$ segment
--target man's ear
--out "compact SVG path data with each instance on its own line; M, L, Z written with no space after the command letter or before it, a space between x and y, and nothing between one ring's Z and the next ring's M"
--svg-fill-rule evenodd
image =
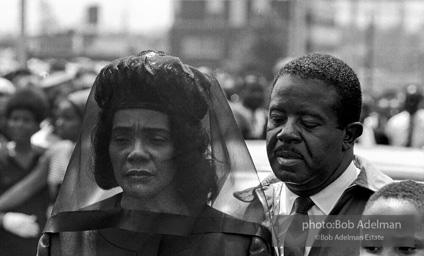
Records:
M359 122L355 122L348 124L344 129L343 148L344 151L349 150L354 144L357 138L358 138L362 135L363 129L363 127L361 123Z

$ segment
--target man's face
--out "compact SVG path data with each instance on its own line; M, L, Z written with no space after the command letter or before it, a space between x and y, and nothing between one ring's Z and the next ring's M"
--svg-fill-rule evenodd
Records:
M337 128L337 119L336 114L332 107L335 103L337 92L322 81L315 79L304 79L294 76L288 75L279 78L275 85L271 95L267 129L267 151L270 164L275 175L293 191L302 190L313 190L321 186L340 165L344 156L342 149L344 131Z

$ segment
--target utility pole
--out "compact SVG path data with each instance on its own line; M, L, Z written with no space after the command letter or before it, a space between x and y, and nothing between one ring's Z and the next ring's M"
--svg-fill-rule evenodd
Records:
M20 34L18 44L18 54L19 62L21 66L21 68L26 68L27 66L27 59L26 38L26 0L21 0L20 5Z
M364 62L366 70L366 76L367 86L370 92L373 92L375 88L374 87L374 57L375 45L374 47L375 41L375 23L374 10L371 11L370 20L368 26L365 33L365 41L367 54L366 54Z

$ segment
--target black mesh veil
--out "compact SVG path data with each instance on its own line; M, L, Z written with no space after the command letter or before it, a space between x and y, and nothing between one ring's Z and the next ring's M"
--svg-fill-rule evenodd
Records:
M248 150L234 119L226 98L216 79L182 63L179 59L160 52L145 51L136 56L120 59L103 68L98 76L88 99L80 138L76 145L52 213L44 230L45 235L51 233L117 228L136 232L184 236L195 233L210 232L233 232L243 234L254 234L262 223L269 221L266 211L265 202L258 201L265 196L255 196L248 200L241 201L235 196L236 192L260 186L260 182ZM155 110L165 113L171 117L171 129L181 129L171 135L186 134L182 138L174 138L174 147L183 149L175 152L175 159L178 163L178 180L175 184L177 193L185 193L188 210L183 213L174 213L129 209L120 206L119 199L123 191L116 181L109 182L107 175L105 184L95 172L105 172L109 167L106 155L96 156L94 151L109 144L107 140L96 141L92 138L101 114L112 116L119 109L143 108ZM209 216L202 213L205 207L211 208L222 215ZM204 137L191 136L200 128ZM218 225L209 225L210 221L217 223L220 217L223 221ZM259 235L266 239L270 238L266 232ZM261 189L257 189L255 193L263 193ZM213 171L204 175L206 169ZM249 225L239 225L245 222Z

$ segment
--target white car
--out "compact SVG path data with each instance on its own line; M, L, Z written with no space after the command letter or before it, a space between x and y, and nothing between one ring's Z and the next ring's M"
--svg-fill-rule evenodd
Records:
M379 145L371 147L366 147L359 145L355 145L354 150L355 154L359 155L367 159L372 163L380 170L391 177L395 180L402 180L409 179L417 181L424 182L424 149L417 149ZM258 172L261 180L271 173L271 168L268 161L266 150L265 140L247 140L246 143Z

